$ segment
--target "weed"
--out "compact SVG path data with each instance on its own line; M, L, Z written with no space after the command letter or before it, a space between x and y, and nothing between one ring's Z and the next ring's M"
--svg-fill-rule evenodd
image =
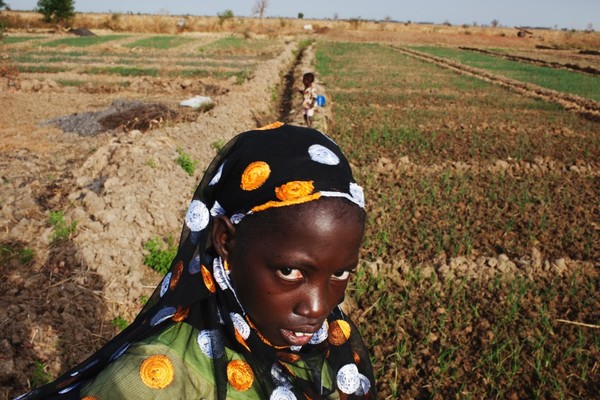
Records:
M226 143L224 139L218 139L212 142L211 143L211 148L218 152L224 147Z
M198 161L191 158L191 156L185 152L181 148L177 148L177 152L179 155L176 161L188 175L193 176Z
M140 295L140 296L138 300L141 305L145 305L148 302L149 298L148 296L144 295Z
M168 237L166 241L156 238L149 240L144 246L144 248L147 253L143 260L145 264L162 275L166 274L170 268L171 263L177 252L177 248L172 237Z
M129 324L129 322L122 317L120 316L116 316L112 321L112 323L113 327L114 327L120 331L123 331Z
M156 168L157 165L155 160L152 158L151 158L146 161L146 165L153 169Z
M20 263L24 265L29 263L34 259L35 255L33 249L27 247L25 248L24 248L20 251L19 256Z
M36 387L41 386L48 383L52 381L52 377L50 373L49 373L45 364L37 360L34 363L33 369L31 375L31 386Z
M66 222L64 218L64 214L62 210L57 210L55 211L50 211L49 216L49 224L53 229L53 233L51 238L52 242L59 242L68 240L75 232L77 224L77 221L72 221L70 224Z

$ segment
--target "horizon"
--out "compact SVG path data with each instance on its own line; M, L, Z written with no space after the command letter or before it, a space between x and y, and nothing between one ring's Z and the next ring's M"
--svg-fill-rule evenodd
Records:
M558 29L595 30L600 29L600 0L571 0L568 4L562 0L531 0L524 4L517 0L506 0L501 3L482 0L427 0L417 4L410 1L400 1L372 0L367 3L357 0L305 0L301 3L294 3L283 0L269 0L264 17L296 19L302 13L305 19L318 20L343 20L358 19L368 21L390 21L403 23L407 22L419 24L489 26L496 20L501 27L520 27ZM128 0L106 0L100 3L92 0L74 0L75 11L81 13L103 13L128 14L215 16L229 9L238 17L251 17L255 0L222 0L217 2L207 1L172 0L168 2L157 0L136 1ZM35 11L37 0L4 0L13 11Z

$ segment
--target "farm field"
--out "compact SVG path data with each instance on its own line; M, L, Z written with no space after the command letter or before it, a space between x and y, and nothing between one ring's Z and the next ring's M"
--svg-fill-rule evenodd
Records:
M365 260L380 260L369 264L356 280L357 317L368 341L375 350L375 365L380 377L380 392L390 398L509 398L592 397L597 390L598 330L566 325L559 319L598 322L598 249L599 125L551 104L523 97L499 87L451 72L378 44L320 43L317 47L317 66L334 105L331 135L350 152L370 200L370 221ZM362 132L359 142L355 132Z
M382 33L351 32L347 37L363 37L353 42L340 40L339 31L317 37L313 46L303 38L251 38L217 33L174 35L123 33L87 38L33 34L10 34L1 49L10 61L2 78L0 119L2 188L0 229L1 265L0 303L7 312L0 345L8 366L0 374L0 398L9 398L68 369L130 321L161 277L143 264L148 242L167 243L177 237L188 199L211 156L233 134L288 115L280 112L285 83L281 77L314 69L327 98L327 133L345 149L367 194L369 221L361 265L349 289L349 308L372 351L380 398L399 399L494 398L591 398L600 391L600 208L600 123L551 101L531 98L472 76L462 75L397 49L406 46L470 65L474 53L445 45L376 40ZM149 130L129 128L84 135L66 132L42 122L62 116L105 110L116 100L155 102L177 113L155 116ZM503 59L477 53L479 67L505 77L535 83L541 67L510 61L521 74L513 74ZM552 90L577 95L595 105L599 77L561 70L560 74L572 74L578 90L552 85ZM177 103L194 95L210 96L216 102L213 109L186 110ZM546 50L488 45L489 50L549 59ZM482 39L474 35L462 39L461 45L480 44ZM599 56L588 55L582 65L597 67Z

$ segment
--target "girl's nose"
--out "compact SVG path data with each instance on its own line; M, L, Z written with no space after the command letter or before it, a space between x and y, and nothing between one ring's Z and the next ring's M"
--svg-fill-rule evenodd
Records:
M330 313L329 299L329 295L326 288L320 288L317 286L312 286L304 290L297 300L296 305L294 310L297 315L312 319L320 320L326 317Z

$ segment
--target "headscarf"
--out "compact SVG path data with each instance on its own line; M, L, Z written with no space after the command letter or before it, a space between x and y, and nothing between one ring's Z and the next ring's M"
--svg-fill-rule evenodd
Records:
M208 168L193 197L186 214L177 254L168 272L131 325L81 364L51 383L18 398L23 399L53 398L62 399L78 398L82 384L99 373L107 365L121 356L134 343L162 331L176 323L184 322L199 330L198 338L190 339L189 343L198 343L204 353L212 358L217 400L226 399L228 388L243 391L253 385L264 399L320 399L337 391L342 399L377 398L369 356L358 331L339 306L334 309L320 329L304 347L273 347L255 327L238 300L226 265L210 245L211 221L222 214L236 224L248 215L272 208L291 206L314 201L322 197L343 198L364 209L363 190L353 179L349 163L335 142L317 130L277 123L264 128L239 134L223 147ZM320 382L324 362L333 370L331 390L327 391ZM224 346L242 355L244 360L228 360ZM289 365L305 370L303 374L294 373Z

